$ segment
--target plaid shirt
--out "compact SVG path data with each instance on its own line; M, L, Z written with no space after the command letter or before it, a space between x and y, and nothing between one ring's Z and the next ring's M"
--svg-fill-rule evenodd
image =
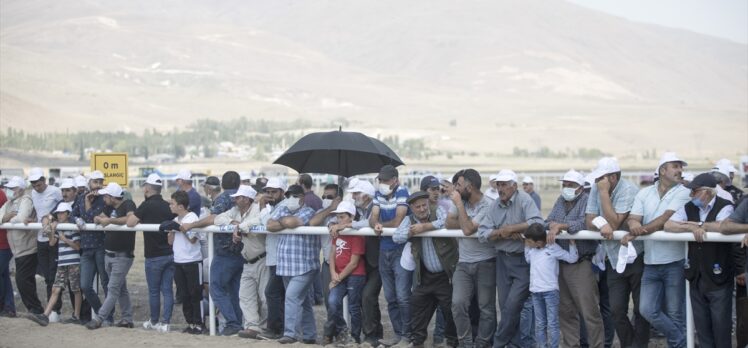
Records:
M100 215L103 211L105 207L103 196L96 196L91 204L91 209L86 211L85 204L85 198L88 191L80 194L76 197L75 211L77 209L77 216L82 218L87 223L93 223L94 217ZM104 247L105 234L100 231L84 231L86 230L80 232L81 236L81 248L85 250L96 250Z
M550 213L545 222L545 228L548 229L551 222L564 223L569 225L567 232L570 234L575 234L581 230L585 230L585 212L589 195L583 191L573 202L573 206L567 212L565 202L562 196L557 199ZM595 254L599 242L594 240L577 240L576 243L579 257L591 256ZM556 243L565 250L569 250L569 240L556 239Z
M241 256L241 249L234 246L232 235L231 233L214 233L214 250L216 255L225 256ZM219 215L231 209L235 204L229 195L236 193L237 189L228 189L221 193L215 200L211 208L211 214L215 215Z
M276 274L280 276L299 276L311 271L319 269L320 265L319 259L321 244L319 235L282 234L278 241ZM292 214L286 206L281 206L274 210L270 218L277 221L286 216L294 216L300 219L304 225L307 225L316 212L312 208L304 206Z

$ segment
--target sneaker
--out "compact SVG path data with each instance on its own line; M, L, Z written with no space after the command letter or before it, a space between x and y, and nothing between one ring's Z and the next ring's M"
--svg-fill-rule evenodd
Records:
M304 344L308 344L312 345L317 344L317 343L316 339L304 339L302 341Z
M60 321L60 317L58 313L54 311L52 311L48 317L50 323L56 323Z
M232 336L237 335L240 330L239 328L226 327L221 333L222 336Z
M160 333L165 333L169 332L170 324L161 323L157 323L156 326L156 331Z
M249 328L241 331L239 331L238 336L242 338L257 339L260 332L257 331Z
M195 335L202 335L207 333L209 331L202 325L196 325L193 329L191 333Z
M181 329L181 333L192 334L193 334L194 328L193 326L188 326L182 330Z
M134 328L134 324L131 322L123 319L117 323L116 326L116 327L125 328Z
M47 326L49 323L49 317L43 314L31 314L27 317L31 320L35 322L41 326Z
M98 329L98 328L102 327L102 321L97 318L92 318L92 320L90 321L85 325L87 329L92 330Z
M150 319L143 323L143 328L146 330L154 330L156 329L156 325L158 325L158 323L155 324L151 322L151 320Z
M81 323L80 319L74 316L70 317L61 321L62 324L79 324Z
M292 344L297 342L298 341L294 338L286 336L284 336L279 339L278 339L277 343L282 344Z

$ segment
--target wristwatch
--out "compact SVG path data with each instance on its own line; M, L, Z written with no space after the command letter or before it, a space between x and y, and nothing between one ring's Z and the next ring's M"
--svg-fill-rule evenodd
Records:
M700 227L702 227L704 223L703 221L700 221L698 225Z

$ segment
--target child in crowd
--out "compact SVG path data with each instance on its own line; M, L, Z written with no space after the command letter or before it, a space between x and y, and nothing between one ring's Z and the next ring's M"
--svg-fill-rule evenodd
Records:
M366 278L365 263L363 257L365 253L365 240L363 236L351 236L341 235L331 240L332 246L329 259L331 280L329 285L330 291L328 299L328 319L324 328L324 344L331 344L336 336L338 343L346 344L351 343L360 343L360 337L362 321L361 312L361 296ZM335 211L337 223L329 226L331 232L337 234L351 224L352 220L356 213L356 207L350 201L341 201ZM348 336L346 323L343 317L343 298L348 295L348 310L350 314L351 328Z
M162 224L162 228L166 231L170 231L168 238L169 243L173 246L175 269L174 280L177 287L177 294L181 295L180 300L182 304L183 314L189 326L182 332L192 334L202 334L204 331L201 312L202 286L201 274L202 270L202 255L198 232L193 231L181 232L179 228L180 224L198 222L198 216L189 210L189 195L183 191L177 191L171 195L170 211L178 216L174 220Z
M537 347L544 347L558 348L560 339L559 310L560 293L558 283L559 259L572 264L578 260L578 253L574 240L570 240L569 251L564 250L557 244L548 244L545 228L542 224L534 223L525 231L525 257L530 266L530 290L533 302L534 314L536 319L535 332Z
M57 221L49 225L47 229L49 236L49 242L50 246L58 245L58 266L50 298L43 314L31 314L30 319L42 326L47 326L49 322L49 316L58 300L61 293L67 286L74 294L74 316L63 323L76 323L80 324L80 315L82 299L80 287L80 233L77 231L56 231L57 223L75 223L71 216L72 206L68 203L61 201L54 212Z

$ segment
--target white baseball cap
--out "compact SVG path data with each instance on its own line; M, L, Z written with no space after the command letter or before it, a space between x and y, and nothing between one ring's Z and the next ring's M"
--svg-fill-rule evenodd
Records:
M283 190L285 191L286 188L284 183L282 182L280 178L274 177L275 178L270 178L264 188L266 189L271 188Z
M236 193L235 194L231 194L230 197L237 197L242 196L247 197L253 200L256 198L257 193L251 186L247 185L240 185Z
M15 176L11 178L7 184L5 184L5 187L10 188L17 188L25 189L26 187L26 183L21 177Z
M348 180L348 190L354 189L358 184L360 180L360 179L356 177L353 177Z
M355 216L356 212L356 208L352 202L345 200L347 201L342 201L338 204L337 209L336 209L331 213L347 213L351 215L351 216Z
M511 170L506 169L502 169L496 176L496 181L499 182L503 182L512 181L517 182L517 176L515 172Z
M533 178L529 176L525 176L523 179L522 183L524 184L525 183L530 184L534 183Z
M37 167L33 167L35 168L31 168L28 179L31 183L38 180L43 177L44 177L44 173L42 169Z
M720 164L711 169L712 172L718 172L725 175L725 176L729 177L730 171L730 167L724 164Z
M156 186L162 186L162 181L161 177L157 174L155 173L151 173L147 178L144 184L148 184Z
M179 179L183 180L187 180L187 181L191 180L192 174L190 170L186 169L181 169L177 174L175 178L175 180Z
M665 163L674 162L681 162L683 167L686 167L688 164L684 161L677 157L676 153L674 152L665 152L661 157L660 161L657 168L656 172L659 172L659 168L661 168Z
M251 180L251 174L250 172L242 171L244 172L239 172L240 180L240 181Z
M62 189L67 189L74 188L75 190L76 186L74 180L71 178L64 178L61 183L59 188Z
M102 172L98 170L94 171L89 175L89 180L97 180L104 179L104 176Z
M715 166L719 166L722 165L726 167L729 171L731 173L735 173L738 171L736 167L734 167L730 160L725 158L723 158L716 162Z
M109 196L120 198L118 197L123 197L124 193L120 185L114 182L110 182L105 188L98 190L98 194L101 195L111 195Z
M54 213L63 212L72 212L72 207L69 203L65 202L60 202L57 207Z
M489 182L495 182L498 176L498 172L497 174L493 174L489 176Z
M612 173L620 172L621 170L617 160L615 157L603 157L598 161L598 165L594 171L589 175L593 181L605 175Z
M89 185L87 184L88 180L84 177L85 176L79 175L75 177L74 180L76 187L86 187Z
M691 182L689 181L693 181L694 177L694 174L690 172L685 172L683 173L682 174L682 179Z
M364 180L359 180L354 187L350 188L349 188L348 192L353 193L358 192L363 193L373 198L375 195L376 190L375 189L373 185L368 181Z
M567 172L564 175L560 181L567 181L574 182L580 185L580 186L584 186L585 182L585 179L583 175L573 169L572 169Z

